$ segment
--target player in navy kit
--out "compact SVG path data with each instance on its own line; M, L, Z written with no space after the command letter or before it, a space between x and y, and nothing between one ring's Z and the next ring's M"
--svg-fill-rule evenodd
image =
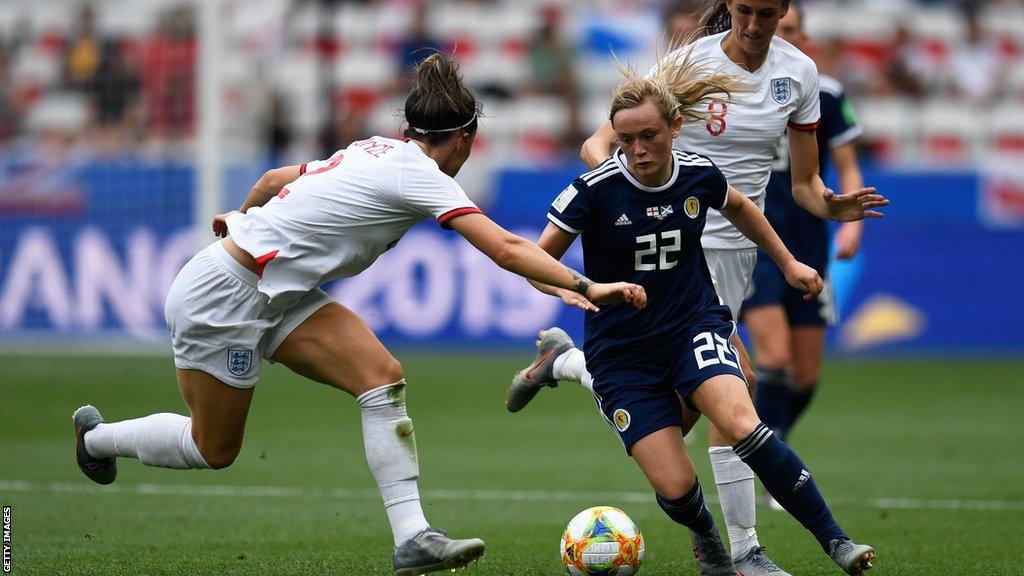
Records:
M805 301L801 294L788 287L778 268L760 252L753 276L753 292L743 304L742 319L750 334L757 366L759 384L756 394L756 408L764 423L784 439L808 405L818 384L826 326L834 323L836 316L831 290L826 289L817 300ZM822 277L826 277L829 257L829 229L826 222L799 208L792 199L789 155L785 137L780 143L766 197L765 215L784 242L800 260L815 268ZM830 157L834 160L842 191L857 190L862 184L853 141L862 133L841 85L830 77L820 76L820 97L821 118L817 133L821 174ZM798 49L806 42L801 8L794 4L780 22L777 34ZM850 258L857 254L863 229L863 222L847 222L836 233L836 256L840 259Z
M689 527L701 575L738 574L710 516L683 441L685 407L705 414L783 506L812 533L826 552L849 574L859 574L869 568L875 554L872 547L854 544L834 520L804 462L759 420L750 399L735 347L729 342L736 329L730 312L716 293L700 241L709 210L717 210L775 261L789 284L814 298L823 286L817 272L794 259L753 202L728 185L722 172L705 156L673 150L672 145L685 120L699 118L692 106L713 93L730 93L737 87L731 77L716 73L694 80L696 65L690 60L662 67L646 79L626 70L627 81L617 88L609 116L621 147L607 160L575 181L554 200L539 245L557 258L581 235L586 271L595 281L622 276L645 287L649 303L643 311L613 305L586 317L584 350L600 410L649 480L659 504L671 519ZM534 283L539 289L580 305L580 295Z
M871 188L836 195L826 189L818 174L818 151L815 131L819 116L819 75L812 59L775 34L779 22L796 0L716 0L701 20L707 35L674 51L662 60L669 63L688 56L700 60L703 71L723 71L742 80L750 89L728 100L712 98L700 105L708 113L705 121L684 123L676 146L711 157L727 177L731 185L761 207L778 141L789 127L788 142L792 150L793 195L801 206L822 218L847 221L882 215L871 209L888 203ZM768 557L756 530L756 495L753 471L736 455L727 439L713 426L709 428L709 456L734 562L746 576L791 576ZM748 291L757 255L757 246L715 211L710 212L701 243L717 292L737 319ZM560 381L577 382L592 392L592 377L587 370L584 352L576 348L564 330L546 329L538 340L536 360L516 374L509 388L506 405L509 411L519 411L544 387L553 387ZM580 154L591 169L604 161L616 144L613 127L606 121L583 146ZM748 356L738 337L733 337L752 394L756 378Z

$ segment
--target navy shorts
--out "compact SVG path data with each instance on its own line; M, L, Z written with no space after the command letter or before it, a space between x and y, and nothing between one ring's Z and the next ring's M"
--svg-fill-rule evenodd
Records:
M600 410L609 424L618 434L628 454L638 440L660 429L673 426L682 426L682 402L688 402L688 398L702 383L715 376L728 374L744 380L735 347L729 342L735 331L735 324L727 314L717 313L703 319L691 327L690 331L674 345L664 347L664 354L641 361L625 357L621 359L610 358L596 366L588 366L594 379L594 393Z
M835 324L836 314L830 286L826 279L824 289L816 300L808 301L803 299L804 293L790 286L779 268L765 253L759 252L753 273L750 294L743 303L742 310L747 310L758 307L775 305L782 306L790 326L828 326ZM826 265L819 263L807 263L817 269L824 279L826 275Z

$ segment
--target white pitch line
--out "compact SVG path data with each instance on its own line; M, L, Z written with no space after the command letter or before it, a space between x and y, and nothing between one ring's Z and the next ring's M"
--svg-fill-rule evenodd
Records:
M16 480L0 480L0 492L34 492L92 494L134 494L203 497L222 497L297 498L380 499L377 489L318 488L261 486L196 485L184 484L125 484L102 486L71 482L34 483ZM601 501L624 502L653 502L653 494L645 492L608 492L501 490L425 489L420 492L425 500L441 500L511 502L596 502ZM996 511L1024 511L1024 500L975 500L953 499L879 498L860 499L839 497L830 499L831 503L844 506L876 509ZM715 502L715 497L706 497L710 501Z

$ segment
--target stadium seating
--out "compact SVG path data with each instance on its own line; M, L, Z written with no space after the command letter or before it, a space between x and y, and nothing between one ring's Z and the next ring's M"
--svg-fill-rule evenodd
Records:
M865 141L882 162L966 162L994 153L1020 154L1024 146L1020 127L1024 104L1024 4L1009 2L986 2L979 16L987 38L998 42L1002 74L1001 91L985 102L968 101L953 90L949 62L966 41L966 26L961 12L946 4L923 6L909 0L820 1L806 3L808 29L818 48L834 41L841 48L838 70L827 70L846 83L866 130ZM427 34L460 56L468 82L483 93L488 110L487 131L479 146L495 153L533 158L551 154L573 154L567 110L579 109L581 131L592 131L605 119L608 94L621 77L610 62L612 50L620 61L644 69L653 61L660 27L656 13L643 2L571 2L567 0L494 1L443 0L430 3L426 18ZM267 102L276 97L283 103L282 116L295 144L291 149L298 158L322 153L313 145L331 110L366 119L366 128L394 135L403 73L399 49L416 23L414 3L396 0L379 2L296 3L285 0L260 0L227 10L224 25L227 57L222 67L227 91L230 140L256 152L271 110ZM12 48L0 76L24 121L19 123L22 138L61 121L78 126L91 122L87 102L65 81L65 48L76 36L79 7L61 2L45 10L33 10L28 2L7 2L0 12L0 39ZM160 33L168 11L189 4L175 0L134 3L128 11L117 0L100 0L92 4L99 38L117 41L122 58L137 68L145 64L144 51ZM580 100L575 102L537 92L529 53L536 34L545 21L559 23L559 39L575 49L574 72ZM906 27L911 43L907 50L926 95L922 102L884 87L881 79L899 27ZM324 102L325 88L331 91L331 102ZM23 42L13 42L15 28ZM142 91L150 89L144 77ZM144 137L162 137L156 131Z

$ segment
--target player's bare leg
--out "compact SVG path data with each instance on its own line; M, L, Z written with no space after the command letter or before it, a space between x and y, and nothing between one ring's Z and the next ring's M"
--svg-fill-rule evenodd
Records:
M225 468L233 462L241 449L245 423L253 392L253 388L243 389L235 388L202 371L177 369L177 377L182 396L189 408L191 417L170 413L161 413L131 420L109 423L95 421L99 414L93 407L82 407L75 413L76 434L80 439L78 444L91 459L109 462L118 457L136 458L144 464L161 468L186 469ZM80 421L88 417L92 421L93 427L79 435ZM91 479L113 481L113 477L99 478L82 468ZM82 467L82 455L79 451L79 462Z
M337 303L330 303L313 314L291 333L271 357L296 372L313 380L345 391L355 396L361 408L365 455L380 491L394 536L393 569L401 576L462 567L483 554L484 542L478 539L456 540L429 526L423 514L418 491L418 460L413 424L407 413L405 397L405 382L401 366L380 342L370 328L350 310Z
M689 528L700 576L735 576L737 572L727 552L704 501L703 494L696 477L692 463L685 449L682 432L679 427L668 427L654 432L637 441L631 448L632 455L648 479L656 494L657 502L671 519Z
M192 436L202 455L211 468L223 468L232 464L240 452L242 445L248 412L255 388L241 389L230 386L202 371L177 369L178 383L182 396L189 408L192 418Z

